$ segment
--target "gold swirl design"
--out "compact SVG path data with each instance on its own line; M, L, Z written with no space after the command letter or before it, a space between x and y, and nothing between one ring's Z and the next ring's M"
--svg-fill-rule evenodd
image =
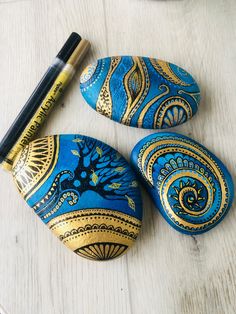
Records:
M77 204L78 200L78 195L72 191L68 191L68 192L63 193L55 207L44 215L43 214L42 219L46 219L51 216L55 214L60 208L66 200L69 205L72 206L76 204ZM40 213L41 212L37 213L40 214Z
M183 90L179 90L178 93L179 94L181 95L182 94L188 95L193 98L196 104L198 105L199 101L200 93L200 91L196 92L188 92Z
M193 187L189 186L191 187L186 187L182 189L179 193L179 200L181 208L185 211L183 212L189 213L191 215L195 216L199 216L206 212L208 210L209 206L212 202L209 201L209 197L208 200L208 206L205 206L202 210L197 212L193 210L190 210L185 204L184 197L185 193L187 193L192 192L196 200L197 198L198 200L198 194L197 190ZM210 186L210 182L207 186L208 187Z
M165 61L161 60L153 59L155 58L150 58L150 61L153 66L158 73L164 77L164 78L177 85L184 86L191 86L191 84L188 84L181 80L172 70L169 63Z
M113 258L124 253L133 243L137 237L141 227L141 221L138 219L123 213L114 210L94 208L96 209L89 209L79 210L64 214L53 219L48 224L48 226L52 231L65 245L76 253L84 257L95 259L102 259L100 254L98 257L95 251L93 255L92 247L101 245L105 248L107 243L107 249L113 245L115 250L119 245L120 249L117 250L117 254L110 254L109 258ZM87 256L85 256L86 250L83 249L90 246L89 253L87 250ZM107 255L105 254L103 259L107 259Z
M58 156L59 144L59 136L47 136L33 141L22 150L17 156L14 162L12 172L15 183L18 189L22 195L26 200L45 182L52 172L57 161Z
M207 223L208 224L210 225L211 224L215 221L219 219L224 211L226 202L226 188L224 183L222 179L220 183L222 191L221 192L222 198L219 210L218 211L215 216L206 223L204 222L198 222L192 223L185 220L180 217L179 216L179 215L174 212L169 203L167 193L162 193L161 196L161 201L165 210L172 218L172 220L177 221L182 229L186 229L186 227L191 228L197 229L198 228L205 227ZM203 214L208 211L208 210L211 206L213 201L213 196L212 190L211 193L211 197L207 200L207 204L200 213ZM190 171L185 171L184 175L194 178L197 180L200 178L197 171L194 173ZM175 175L173 179L174 181L178 178L183 176L183 172ZM209 185L204 182L204 186L208 189L208 192L210 189L213 190L211 185L209 181ZM171 181L164 187L167 192L172 182ZM193 212L188 210L184 206L183 210L192 215L193 215ZM199 216L200 214L199 212L194 215ZM220 179L219 176L218 179Z
M147 112L153 104L154 104L161 98L169 93L169 87L163 84L159 86L159 90L166 89L163 92L155 97L145 105L139 116L138 121L138 127L142 127L143 123L143 120Z
M188 156L196 160L207 168L214 175L220 186L221 202L219 205L219 209L215 215L207 223L209 226L219 219L224 211L228 201L228 192L227 185L224 178L224 175L216 161L202 148L196 144L183 140L171 138L166 139L161 139L151 144L149 142L141 151L138 162L139 168L148 182L152 185L154 184L152 175L153 173L153 167L157 159L163 155L169 154L173 154L177 152ZM200 178L203 177L202 169L198 167L194 169L186 169L183 164L183 168L177 168L177 171L173 178L169 179L166 184L164 179L158 189L163 192L163 187L165 183L164 189L168 192L172 183L182 177L187 177L195 179L202 182L208 192L208 198L207 203L202 214L210 208L213 201L214 190L211 183L211 178L204 176L204 180ZM186 229L186 227L190 229L193 228L194 230L206 227L206 222L192 223L187 221L178 216L171 207L168 199L169 193L165 192L160 195L164 210L171 216L171 220L178 222L179 228ZM154 150L158 147L161 147L156 151ZM148 157L149 153L152 156ZM186 207L185 209L187 213Z
M67 170L63 170L65 171L62 171L58 174L57 175L49 189L45 195L32 207L34 211L35 210L36 210L42 206L50 199L57 189L60 178L65 174L67 174L71 175L71 172Z
M146 65L141 57L132 57L134 64L125 76L124 80L124 84L127 96L127 105L121 121L124 125L130 125L130 122L133 116L140 106L147 94L150 86L150 82Z
M187 213L192 216L200 216L207 212L211 207L213 202L214 190L210 180L205 177L203 177L201 173L195 169L194 172L192 171L182 169L178 168L179 173L177 173L169 180L167 184L163 187L165 183L163 181L160 187L160 191L162 190L169 191L169 188L175 181L184 177L188 177L198 181L202 183L202 185L206 188L207 192L207 201L205 205L202 209L202 210L197 211L191 210L187 207L183 198L185 193L192 191L195 196L196 199L199 199L198 192L195 187L191 186L186 186L181 188L179 192L178 199L180 206L182 212ZM168 192L166 193L162 193L161 198L161 200L165 208L171 208L171 216L172 214L172 209L169 204L168 197L163 196L163 194L168 194ZM180 223L185 224L185 220L179 220L181 219L177 214L176 217L179 217L177 221L182 222Z
M36 214L40 216L41 219L46 219L54 214L58 211L65 201L67 201L68 205L72 206L78 203L78 198L79 198L78 194L73 191L64 191L64 192L59 198L59 181L61 177L65 174L69 174L71 177L72 173L70 171L66 170L64 170L57 175L51 186L45 196L32 207ZM54 207L51 209L52 205Z
M112 116L112 100L110 90L110 86L109 86L112 75L120 62L121 58L122 57L112 57L110 67L104 83L99 94L98 99L96 105L96 110L100 113L109 118L113 117Z

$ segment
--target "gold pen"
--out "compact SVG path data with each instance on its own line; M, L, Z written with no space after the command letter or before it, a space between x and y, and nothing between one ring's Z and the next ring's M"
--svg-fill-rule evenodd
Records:
M24 148L33 138L52 109L64 92L69 83L73 77L76 71L76 69L90 47L90 43L86 40L82 39L78 45L57 77L54 83L43 101L27 125L23 132L2 163L2 167L7 170L11 170L13 161L20 150Z

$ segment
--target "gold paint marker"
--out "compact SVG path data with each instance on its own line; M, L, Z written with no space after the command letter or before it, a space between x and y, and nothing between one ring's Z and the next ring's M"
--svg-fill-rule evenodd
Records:
M60 73L43 101L28 124L19 138L2 163L2 167L7 170L11 170L13 162L18 152L24 148L30 142L37 132L54 106L58 101L64 92L69 83L73 77L76 71L76 69L90 47L90 43L86 40L82 39L70 57Z

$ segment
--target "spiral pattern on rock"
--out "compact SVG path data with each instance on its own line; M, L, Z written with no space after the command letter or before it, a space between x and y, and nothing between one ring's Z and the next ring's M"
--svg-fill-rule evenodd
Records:
M173 227L182 232L191 234L204 232L210 229L220 222L227 212L232 202L233 194L233 183L230 175L228 171L221 161L204 147L196 142L184 136L172 133L158 133L147 137L137 144L132 153L132 160L134 165L145 180L156 204L164 217Z

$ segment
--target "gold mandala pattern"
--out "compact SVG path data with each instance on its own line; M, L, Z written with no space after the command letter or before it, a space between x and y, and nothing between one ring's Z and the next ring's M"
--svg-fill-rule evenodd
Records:
M12 171L14 180L16 184L18 189L23 196L26 200L45 182L51 173L57 160L58 154L58 140L59 140L58 136L49 136L33 141L20 152L17 156L14 162Z

